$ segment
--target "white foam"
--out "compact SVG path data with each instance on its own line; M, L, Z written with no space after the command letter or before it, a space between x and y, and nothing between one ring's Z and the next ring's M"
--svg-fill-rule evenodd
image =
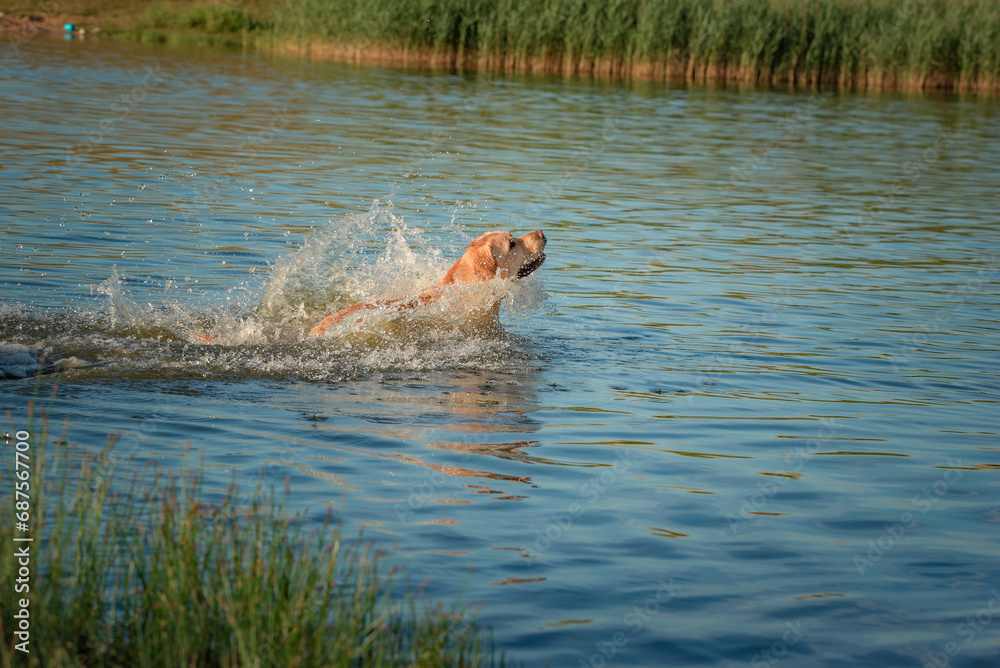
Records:
M83 365L82 361L75 357L53 358L53 348L37 344L31 346L14 343L0 343L0 379L8 380L28 378L40 373L51 373L55 371L62 371Z

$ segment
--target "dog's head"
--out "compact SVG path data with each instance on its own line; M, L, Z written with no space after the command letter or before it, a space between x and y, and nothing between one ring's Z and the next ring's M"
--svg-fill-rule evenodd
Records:
M513 236L510 232L502 231L487 232L471 242L460 260L451 268L442 283L451 283L456 280L469 281L488 280L494 278L523 278L541 266L546 257L543 251L547 240L541 229L517 237Z

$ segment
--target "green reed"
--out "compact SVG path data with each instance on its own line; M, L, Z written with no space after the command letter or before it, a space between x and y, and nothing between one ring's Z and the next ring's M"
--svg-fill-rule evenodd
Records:
M211 34L235 33L262 29L267 25L260 21L249 11L226 4L220 5L198 5L179 9L162 5L152 5L140 25L147 29L188 30Z
M600 0L273 0L154 0L141 10L119 0L61 0L56 11L81 16L81 27L101 26L105 33L123 32L145 41L187 41L278 48L322 45L367 47L377 62L380 49L397 49L442 57L455 66L560 72L588 72L597 69L628 77L726 79L763 83L818 83L882 88L934 86L1000 91L1000 4L994 0ZM36 2L9 0L8 14L38 13Z
M518 0L288 0L274 12L267 29L277 39L320 40L448 51L463 57L502 56L508 60L549 59L566 64L590 61L616 62L623 67L640 64L670 64L694 69L707 66L728 67L753 80L788 81L804 77L833 82L871 76L909 80L945 75L969 81L981 78L994 85L1000 78L1000 4L992 0L706 0L539 0L531 3Z
M15 651L12 633L19 595L14 592L16 569L13 517L0 522L0 665L9 666L245 667L292 666L469 666L504 665L488 637L456 603L447 608L426 603L413 591L397 596L398 573L386 567L386 555L370 545L342 543L338 528L327 522L308 532L301 517L287 515L280 503L260 489L245 498L232 489L210 504L199 478L170 477L148 470L123 483L112 461L114 438L100 454L90 454L57 439L53 454L45 453L48 429L37 419L38 439L32 450L32 502L31 654ZM5 457L0 486L0 508L13 508L13 456Z

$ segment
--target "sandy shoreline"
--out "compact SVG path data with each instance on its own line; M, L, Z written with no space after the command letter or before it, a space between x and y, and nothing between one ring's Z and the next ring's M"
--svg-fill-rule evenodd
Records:
M65 25L70 24L75 26L92 22L78 16L62 15L52 15L40 13L34 15L18 16L3 14L0 18L0 32L5 33L4 41L9 41L13 38L21 38L28 39L40 33L51 34L58 34L66 32Z

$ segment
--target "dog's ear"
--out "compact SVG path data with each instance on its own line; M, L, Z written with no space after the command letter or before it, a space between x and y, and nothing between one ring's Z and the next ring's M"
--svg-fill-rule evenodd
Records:
M506 245L505 239L500 234L491 234L483 250L481 257L477 259L477 275L483 280L489 280L496 277L499 267L505 253Z
M488 280L492 279L496 274L498 266L498 249L495 235L489 233L478 238L471 243L460 261L466 264L464 275L461 280L471 281Z
M496 242L494 236L488 233L472 241L461 258L453 265L439 285L440 286L452 284L456 281L465 281L469 282L492 279L496 274L498 266Z

